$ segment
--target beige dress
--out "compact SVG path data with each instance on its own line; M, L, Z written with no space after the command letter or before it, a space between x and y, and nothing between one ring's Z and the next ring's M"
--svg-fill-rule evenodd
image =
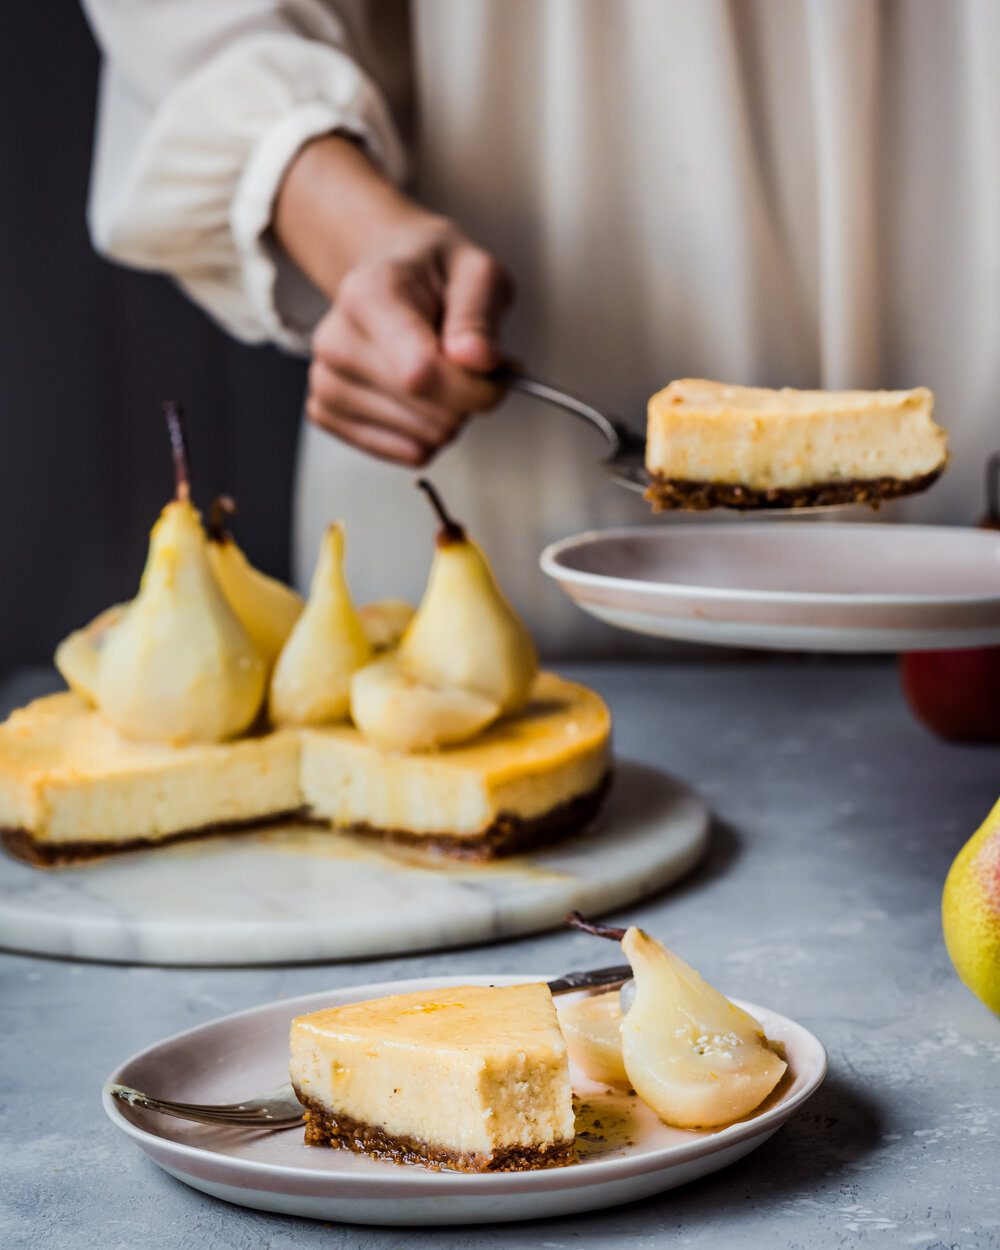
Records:
M964 522L979 511L983 458L1000 444L1000 9L994 0L383 0L335 4L301 0L86 0L106 57L91 210L97 247L131 264L168 272L234 335L303 351L323 303L268 242L270 211L283 171L305 139L338 128L352 130L393 178L413 177L419 195L499 254L516 274L521 292L507 338L511 351L537 370L642 423L646 396L674 376L699 374L747 383L868 387L929 385L952 440L953 466L932 493L891 509L893 518ZM518 398L471 427L433 466L433 476L496 560L502 578L546 648L567 652L620 645L617 636L576 614L536 570L544 543L582 529L647 520L642 502L606 484L592 465L600 444L559 414ZM420 593L432 524L405 471L371 460L310 428L302 441L296 526L297 569L307 574L323 522L336 515L348 520L351 575L358 596Z

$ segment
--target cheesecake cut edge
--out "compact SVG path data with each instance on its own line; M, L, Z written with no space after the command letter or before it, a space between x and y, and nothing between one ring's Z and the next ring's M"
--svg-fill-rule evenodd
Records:
M119 854L208 837L245 832L287 821L302 821L336 832L353 833L447 854L451 858L485 861L551 845L580 831L596 817L611 786L612 773L609 768L596 788L561 804L537 817L528 818L502 813L482 833L469 837L444 832L427 834L400 829L386 829L365 825L338 825L310 817L308 808L271 813L245 820L219 822L191 829L181 830L157 837L139 837L113 842L102 841L54 842L38 839L26 828L0 828L0 839L9 856L37 868L59 867Z
M535 1146L511 1145L498 1147L489 1154L455 1151L445 1146L391 1133L379 1126L363 1123L343 1114L336 1114L317 1100L308 1096L293 1083L295 1094L305 1109L305 1141L307 1145L349 1150L373 1158L401 1164L420 1164L435 1169L446 1167L452 1170L477 1173L533 1170L544 1167L568 1165L574 1161L574 1138Z

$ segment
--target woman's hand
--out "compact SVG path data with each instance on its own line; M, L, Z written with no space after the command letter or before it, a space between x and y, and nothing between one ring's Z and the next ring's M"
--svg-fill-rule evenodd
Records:
M334 301L314 333L307 405L308 419L345 441L384 459L420 466L454 438L468 415L495 407L504 392L486 376L500 363L499 328L514 289L499 261L469 241L451 222L433 215L396 192L380 177L360 151L344 139L330 138L308 146L290 168L276 209L275 232L293 259Z

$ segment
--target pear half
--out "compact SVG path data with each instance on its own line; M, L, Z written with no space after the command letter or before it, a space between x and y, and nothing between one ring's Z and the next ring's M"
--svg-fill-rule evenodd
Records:
M243 733L255 719L262 703L266 679L265 662L218 586L207 557L207 540L198 512L190 501L183 429L179 408L168 404L166 414L174 450L177 481L176 499L164 508L151 533L149 552L138 593L106 635L97 664L95 698L102 714L127 736L179 744L191 741L220 741Z
M216 500L211 511L209 530L208 558L216 578L230 606L241 621L269 668L274 664L304 607L304 600L294 589L256 569L224 526L223 517L235 513L235 503L225 495Z
M433 685L464 688L496 701L504 714L523 708L538 670L537 652L527 629L501 591L484 554L448 514L432 484L423 479L418 483L428 496L441 522L426 592L416 614L406 630L399 647L399 658L409 671Z
M668 1124L686 1128L708 1128L730 1123L749 1114L772 1092L788 1066L770 1046L760 1022L727 999L680 958L637 927L627 929L621 943L635 979L635 998L621 1025L623 1063L629 1080L641 1099Z
M328 527L324 535L307 602L278 657L271 680L269 698L269 715L274 724L316 724L345 720L349 711L351 677L372 658L372 648L351 598L344 571L344 535L342 526L334 524Z
M128 604L118 604L106 609L85 626L72 632L58 644L54 656L54 662L57 669L72 690L92 704L96 704L98 668L100 654L110 632L121 619L127 608Z
M608 1085L627 1088L629 1084L622 1053L621 1029L623 1018L618 989L584 997L560 1007L559 1022L566 1041L570 1058L588 1079Z
M426 682L407 671L393 654L378 659L357 671L352 678L350 697L351 716L356 726L367 739L383 750L408 753L426 751L459 743L475 736L500 715L499 704L483 695L457 687L443 687Z

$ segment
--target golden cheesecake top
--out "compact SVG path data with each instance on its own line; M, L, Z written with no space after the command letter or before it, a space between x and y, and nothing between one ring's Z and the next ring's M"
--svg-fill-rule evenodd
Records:
M336 1044L345 1040L402 1049L415 1048L432 1051L451 1049L483 1054L509 1050L511 1037L517 1039L518 1050L537 1050L561 1055L566 1051L549 988L540 982L513 986L455 986L396 995L335 1007L297 1017L292 1023L292 1049L297 1045Z

